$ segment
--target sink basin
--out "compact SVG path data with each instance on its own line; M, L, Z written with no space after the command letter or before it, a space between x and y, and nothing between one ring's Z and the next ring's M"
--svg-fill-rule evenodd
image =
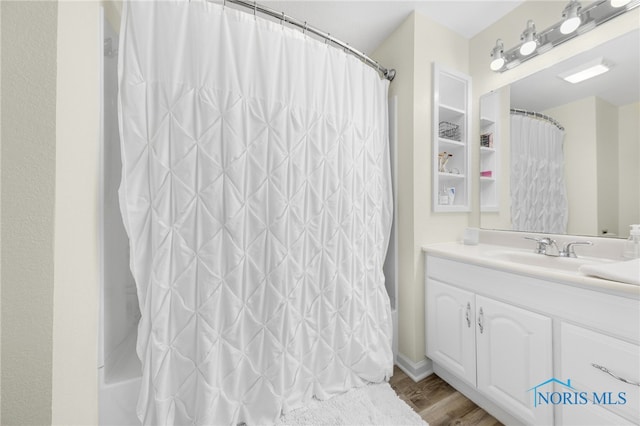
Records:
M584 257L574 258L570 258L550 256L528 252L501 250L493 250L486 253L487 258L534 267L539 267L551 269L559 271L574 273L579 273L579 268L584 265L588 265L609 263L609 260Z

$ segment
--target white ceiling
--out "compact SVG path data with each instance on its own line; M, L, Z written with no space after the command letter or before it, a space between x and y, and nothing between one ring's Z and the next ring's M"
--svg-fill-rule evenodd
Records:
M364 53L371 53L415 10L469 39L521 4L525 0L472 0L460 1L454 0L388 1L354 0L263 0L259 3L298 19L307 21L311 25L334 36Z

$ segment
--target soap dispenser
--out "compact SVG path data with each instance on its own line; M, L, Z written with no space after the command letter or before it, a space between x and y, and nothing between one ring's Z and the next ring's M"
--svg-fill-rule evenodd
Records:
M623 251L623 257L629 259L640 258L640 224L634 224L630 226L630 233L629 237L625 243Z

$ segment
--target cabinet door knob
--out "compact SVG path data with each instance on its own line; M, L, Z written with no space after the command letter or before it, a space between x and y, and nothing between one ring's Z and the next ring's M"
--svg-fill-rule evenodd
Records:
M481 334L483 333L484 328L483 321L484 323L483 316L484 316L482 306L479 311L478 322L479 329Z
M640 383L625 379L614 374L609 370L605 367L592 363L591 365L595 368L604 372L605 373L618 380L631 385L638 386L640 387Z
M470 317L471 307L470 302L468 302L466 307L466 311L465 316L468 327L469 329L471 326L471 322Z

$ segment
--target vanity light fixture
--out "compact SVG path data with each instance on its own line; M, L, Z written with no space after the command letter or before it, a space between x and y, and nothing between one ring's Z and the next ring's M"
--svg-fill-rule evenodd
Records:
M542 31L537 31L533 20L528 20L526 28L521 36L521 43L505 51L501 38L497 40L495 46L490 53L491 61L489 67L493 72L504 72L511 69L532 58L545 53L554 47L583 34L612 19L628 12L640 6L640 0L597 0L584 7L576 0L570 0L563 10L563 19Z
M617 8L625 6L630 3L631 0L611 0L610 2L612 7Z
M526 29L523 32L520 38L523 42L520 48L520 53L524 56L528 56L536 50L538 42L536 35L536 30L534 22L532 20L528 20Z
M562 16L564 19L560 27L561 34L569 34L575 31L580 26L581 22L580 11L582 7L577 0L570 0L569 4L565 8L563 11Z
M611 64L607 62L601 57L557 75L557 76L570 83L575 84L605 73L611 69Z
M498 39L495 46L492 51L491 56L493 58L490 65L491 70L496 71L500 70L504 66L505 62L504 55L503 56L504 50L504 45L502 40Z

